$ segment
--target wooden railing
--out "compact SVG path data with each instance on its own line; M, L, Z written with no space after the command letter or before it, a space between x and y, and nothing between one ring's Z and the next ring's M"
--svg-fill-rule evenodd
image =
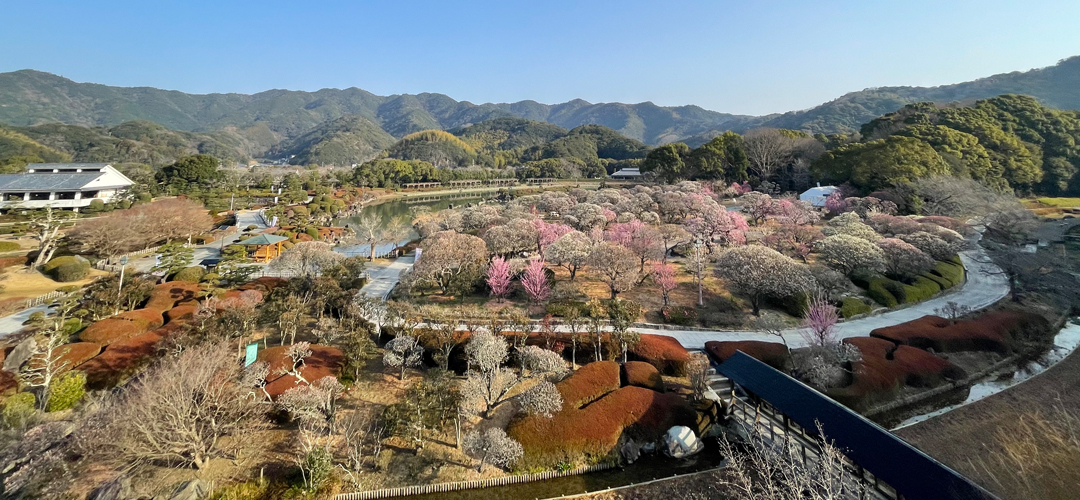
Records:
M64 292L58 291L53 291L31 299L27 300L24 309L33 307L50 302L54 299L68 295Z
M448 492L525 483L612 469L614 465L604 464L592 465L566 471L549 471L532 474L516 475L467 481L410 486L339 494L333 500L372 500L405 496Z

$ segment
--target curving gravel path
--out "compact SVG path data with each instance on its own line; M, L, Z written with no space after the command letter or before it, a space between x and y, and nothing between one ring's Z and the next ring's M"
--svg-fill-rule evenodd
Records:
M1000 267L992 263L983 248L975 244L973 249L959 253L968 276L964 283L927 301L910 306L840 323L835 329L839 338L868 336L872 330L913 320L931 314L951 301L975 310L986 308L1008 295L1009 284ZM640 333L672 336L688 349L702 349L706 341L758 340L777 341L776 337L756 331L709 331L661 329L634 327L633 331ZM369 267L368 271L371 281L361 290L361 294L385 299L398 280L401 272L411 267L413 260L411 256L398 258L386 267ZM795 327L784 331L784 337L791 348L804 347L806 343Z

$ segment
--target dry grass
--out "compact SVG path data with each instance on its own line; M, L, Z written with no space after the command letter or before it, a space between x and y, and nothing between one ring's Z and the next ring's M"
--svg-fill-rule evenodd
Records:
M0 300L11 298L24 298L28 299L49 293L61 287L74 285L83 286L110 273L92 268L86 279L78 281L62 283L54 281L38 272L25 272L23 268L13 267L5 269L0 274L0 284L4 285L0 293Z
M1080 483L1080 449L1077 445L1080 428L1076 415L1080 415L1080 356L1076 352L1038 376L993 396L954 410L941 416L898 430L895 434L1006 499L1076 499L1076 485Z

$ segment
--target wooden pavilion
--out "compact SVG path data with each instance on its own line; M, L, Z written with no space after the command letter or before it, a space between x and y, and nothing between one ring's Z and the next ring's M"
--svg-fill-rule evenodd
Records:
M281 255L282 251L282 243L288 240L288 238L281 236L269 234L261 234L251 238L237 242L237 244L246 246L249 256L256 262L267 262Z

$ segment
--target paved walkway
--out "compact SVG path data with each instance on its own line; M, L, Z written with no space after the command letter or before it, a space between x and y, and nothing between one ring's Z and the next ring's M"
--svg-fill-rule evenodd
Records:
M414 261L414 257L410 255L397 258L385 266L372 266L366 268L366 273L368 277L368 281L359 293L370 297L375 297L386 300L399 279L402 272L412 267Z
M0 318L0 338L16 332L23 328L23 323L28 320L30 315L38 311L48 312L49 304L43 304Z
M1008 282L1000 267L992 263L983 248L976 243L973 249L962 252L959 255L967 272L966 282L936 297L914 305L838 324L836 330L838 338L865 337L874 329L899 324L928 315L936 314L936 310L951 302L977 310L989 307L1009 294ZM641 333L672 336L688 349L702 349L706 341L758 340L779 341L777 337L756 331L699 331L640 328L636 327L631 330ZM413 263L413 256L398 258L388 266L368 268L368 273L371 280L359 293L385 299L396 284L402 271L411 267ZM793 348L804 347L808 345L795 327L783 332L788 345Z

